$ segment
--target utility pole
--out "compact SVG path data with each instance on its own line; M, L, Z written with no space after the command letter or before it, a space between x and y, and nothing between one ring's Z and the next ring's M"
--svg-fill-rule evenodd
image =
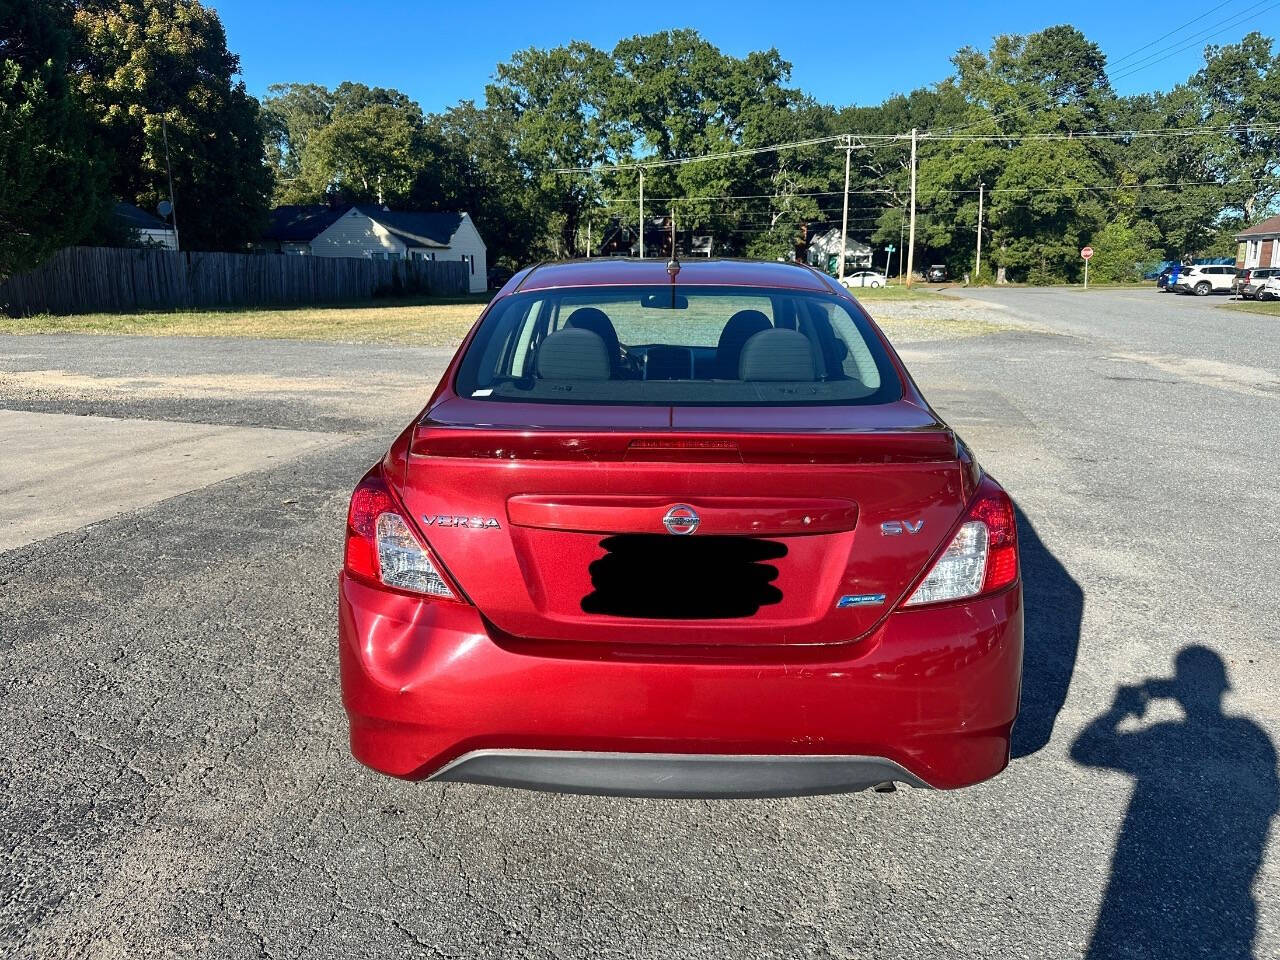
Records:
M905 217L900 217L900 234L898 247L899 255L899 279L902 280L903 270L905 259L902 252L904 247L905 225Z
M914 265L914 251L916 220L917 177L917 128L913 127L911 131L911 162L910 185L910 220L906 274L906 287L911 287Z
M644 167L639 168L639 226L640 230L639 239L639 256L642 260L645 256L644 243L645 226L644 213Z
M180 251L180 243L176 211L176 206L174 199L169 150L167 138L167 119L162 115L162 135L164 144L169 197L175 244L175 251Z
M591 257L592 235L592 225L589 219L587 233L587 245L586 256L589 260Z
M852 137L847 135L842 138L844 144L836 149L844 149L845 157L843 211L840 256L838 264L838 279L843 280L845 273L847 250L847 231L850 177L851 154L853 147Z
M980 180L979 189L979 198L977 224L976 256L975 265L974 280L975 284L979 282L981 263L982 241L982 225L983 211L984 185Z

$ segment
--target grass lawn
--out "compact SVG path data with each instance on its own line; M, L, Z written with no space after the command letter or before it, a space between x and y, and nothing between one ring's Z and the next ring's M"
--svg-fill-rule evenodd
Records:
M361 343L391 343L447 347L455 345L474 322L491 295L486 293L455 298L391 299L345 304L264 308L69 315L40 315L23 318L0 317L0 334L127 334L161 336L216 336L252 338L316 340ZM852 291L857 298L868 302L936 299L936 293L917 285L911 289L893 285L883 288L859 288Z
M362 301L358 304L124 314L108 313L63 316L41 315L24 318L0 317L0 333L23 334L82 333L97 334L131 334L161 336L217 336L378 343L404 343L423 346L452 346L466 333L491 295L478 294L465 297Z
M863 301L927 299L936 296L937 292L922 284L918 283L909 288L904 285L893 284L883 287L876 288L868 287L850 287L849 292L856 298Z
M1280 317L1280 301L1265 301L1236 300L1220 305L1224 308L1232 310Z

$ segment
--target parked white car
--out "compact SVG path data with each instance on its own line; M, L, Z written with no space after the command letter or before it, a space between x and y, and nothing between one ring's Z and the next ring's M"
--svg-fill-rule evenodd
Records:
M1266 301L1280 299L1280 273L1267 278L1265 282L1258 288L1255 294L1256 299Z
M883 273L872 270L865 270L846 275L840 282L847 288L864 287L878 288L886 285L887 279Z
M1206 296L1215 292L1230 293L1236 276L1236 268L1232 265L1196 265L1184 268L1180 274L1174 288L1176 292L1181 294L1190 293L1200 296Z

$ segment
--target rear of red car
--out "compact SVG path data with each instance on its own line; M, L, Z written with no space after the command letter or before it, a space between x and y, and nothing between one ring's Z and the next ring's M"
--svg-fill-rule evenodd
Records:
M923 400L878 330L847 295L810 270L778 264L686 264L674 280L650 262L562 265L517 275L481 318L425 411L361 483L352 499L340 596L341 664L353 751L364 764L393 775L576 791L667 796L756 796L860 789L887 781L953 788L991 777L1006 764L1021 672L1021 596L1013 505Z

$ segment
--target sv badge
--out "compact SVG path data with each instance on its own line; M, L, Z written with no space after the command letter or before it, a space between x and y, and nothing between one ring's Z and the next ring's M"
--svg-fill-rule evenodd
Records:
M923 519L914 521L888 521L881 524L881 529L882 535L889 536L896 536L904 533L913 535L919 533L923 526Z

